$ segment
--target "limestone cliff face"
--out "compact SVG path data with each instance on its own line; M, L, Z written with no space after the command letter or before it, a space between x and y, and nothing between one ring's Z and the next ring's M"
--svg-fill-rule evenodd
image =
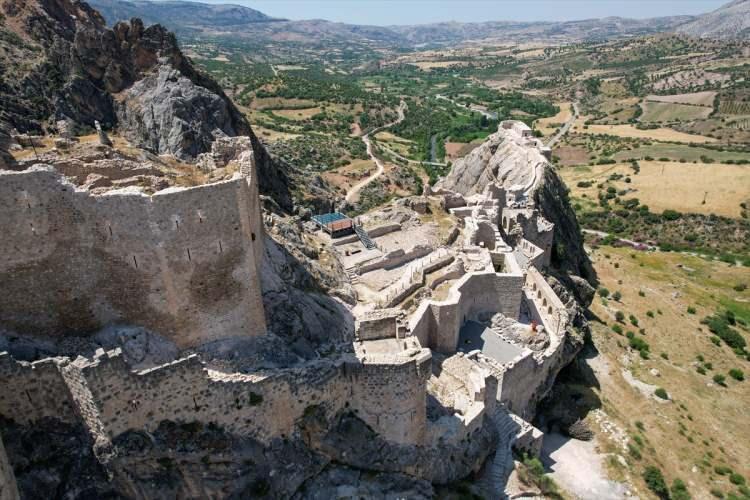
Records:
M175 36L158 24L147 28L137 19L107 28L101 15L83 2L71 0L6 0L1 5L0 30L23 41L19 48L8 48L9 57L0 61L0 68L14 77L0 83L0 102L7 102L0 117L19 130L40 132L52 128L56 120L68 118L81 127L92 128L96 119L106 128L116 128L136 146L158 154L171 154L188 161L209 150L215 137L244 135L251 138L255 152L261 192L272 196L283 209L292 209L286 172L273 162L254 134L247 121L214 80L198 71L180 50Z
M564 283L582 305L587 306L593 296L591 286L596 279L592 266L584 250L581 231L569 201L567 188L552 166L535 148L522 146L508 136L507 132L501 131L488 137L487 141L464 158L457 161L448 175L437 186L468 195L481 193L490 182L499 182L507 189L532 186L530 196L545 218L555 224L551 274Z

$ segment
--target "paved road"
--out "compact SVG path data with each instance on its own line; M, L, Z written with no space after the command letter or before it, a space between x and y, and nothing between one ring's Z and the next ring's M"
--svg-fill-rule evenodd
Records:
M362 140L366 146L367 154L376 165L377 169L375 173L352 187L347 193L345 198L347 202L351 202L356 197L360 190L382 175L384 171L384 165L382 161L374 155L372 143L370 137L371 134L376 134L381 131L397 124L404 120L405 115L406 103L402 100L397 111L399 116L395 121L375 129L368 133L362 136Z
M559 139L563 137L569 130L572 126L580 114L577 101L572 104L574 111L572 117L568 120L552 138L548 141L547 146L551 148L557 143Z

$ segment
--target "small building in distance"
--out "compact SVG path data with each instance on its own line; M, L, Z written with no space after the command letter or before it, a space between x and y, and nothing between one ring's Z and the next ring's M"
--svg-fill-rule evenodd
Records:
M319 227L333 238L338 238L354 233L354 224L352 219L339 212L334 212L332 213L324 214L313 216L313 220Z

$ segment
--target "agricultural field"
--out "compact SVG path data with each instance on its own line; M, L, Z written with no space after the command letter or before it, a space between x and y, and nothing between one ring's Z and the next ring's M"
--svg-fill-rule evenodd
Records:
M623 138L629 138L644 139L667 142L696 143L710 143L718 141L714 138L694 134L690 134L667 128L646 128L642 129L630 124L616 125L598 125L598 124L586 125L580 124L575 126L575 132L586 134L603 135L611 135Z
M713 112L713 108L702 106L650 101L646 101L640 105L642 109L642 113L640 117L640 121L645 122L666 122L687 121L705 119Z
M698 106L703 106L713 108L714 102L717 92L707 91L687 94L665 95L654 95L654 94L646 96L645 100L651 102L657 102L679 104Z
M659 213L668 210L706 214L713 214L739 218L742 211L741 203L750 203L750 166L736 165L668 162L656 161L638 161L639 171L636 175L629 163L624 164L571 167L560 170L563 178L573 191L573 196L597 199L598 185L615 178L611 183L621 200L636 199L643 205L647 205L651 211ZM578 187L582 183L590 183L589 187Z

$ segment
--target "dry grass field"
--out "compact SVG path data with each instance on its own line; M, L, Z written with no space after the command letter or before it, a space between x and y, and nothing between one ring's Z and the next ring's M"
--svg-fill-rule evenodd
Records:
M560 126L569 120L572 115L570 102L559 102L555 104L560 108L560 111L554 116L537 120L535 124L535 128L540 131L546 136L552 135L557 131L557 127L552 125Z
M709 117L713 109L709 107L692 105L646 101L640 105L644 112L640 118L641 122L663 122L686 121L705 119Z
M668 128L646 129L639 129L632 125L627 124L615 125L601 125L593 124L588 126L588 128L584 128L583 119L578 119L574 127L574 132L585 134L605 134L628 138L633 138L648 139L656 141L691 143L705 143L716 142L716 139L704 136L679 132Z
M750 270L679 253L641 252L603 246L591 254L602 287L621 294L620 300L596 298L590 308L599 321L593 321L593 340L599 354L588 362L595 370L598 386L593 388L610 420L626 433L626 449L610 433L600 432L602 453L611 453L608 467L611 477L630 480L643 495L647 490L641 473L647 465L657 465L670 485L677 478L684 480L693 499L713 499L712 490L737 494L738 487L730 483L728 475L716 474L716 467L728 467L747 478L750 473L750 439L750 420L746 417L750 402L750 381L736 381L727 374L730 369L738 368L748 375L748 362L738 357L725 344L715 345L700 319L731 306L739 318L750 319L750 290L739 292L732 288L739 284L750 284ZM616 310L635 317L639 326L633 326L627 318L621 325L624 332L631 331L649 345L649 359L644 359L628 345L628 338L612 331ZM670 401L661 401L651 393L657 386L666 389ZM716 373L726 376L725 387L711 380ZM707 373L697 373L699 364ZM688 313L688 307L694 308L695 314ZM738 327L747 339L748 332Z
M272 113L277 116L296 121L306 120L319 113L323 110L319 107L310 107L312 108L292 109L285 109L273 110Z
M681 104L685 104L699 106L713 107L715 97L718 93L711 91L706 91L702 92L698 92L685 94L669 95L662 96L658 95L649 95L644 99L648 101Z
M573 193L573 197L580 198L583 193L590 199L597 200L597 184L605 181L610 175L618 173L631 179L631 183L627 183L622 180L614 182L618 190L629 190L622 198L636 198L655 212L670 209L688 213L698 213L723 215L729 217L739 217L741 210L740 203L750 201L750 166L714 164L703 164L651 161L640 161L640 173L634 176L629 164L603 165L564 168L560 171L566 183ZM580 188L576 185L581 181L594 181L590 188Z

